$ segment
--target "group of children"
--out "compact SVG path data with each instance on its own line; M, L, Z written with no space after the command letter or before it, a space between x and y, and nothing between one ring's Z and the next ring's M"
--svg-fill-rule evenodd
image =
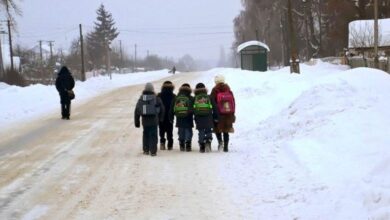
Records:
M187 82L180 87L177 95L174 94L174 86L172 82L166 81L162 84L161 92L156 95L152 83L147 83L143 92L137 103L135 110L134 117L135 126L139 128L141 124L139 119L142 118L143 134L143 151L145 155L156 156L158 139L157 134L157 128L159 128L160 144L160 150L173 150L173 123L175 118L178 131L180 151L186 151L188 152L192 150L192 142L194 122L198 131L198 137L199 149L201 153L207 152L211 152L212 133L215 132L218 142L218 149L228 153L229 137L229 133L234 132L233 125L235 121L235 103L234 96L229 86L225 83L225 79L223 75L217 75L214 80L215 86L209 95L207 89L203 83L198 83L193 91Z

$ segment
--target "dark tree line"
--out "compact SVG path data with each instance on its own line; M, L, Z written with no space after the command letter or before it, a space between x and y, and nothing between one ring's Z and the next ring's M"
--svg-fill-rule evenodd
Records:
M373 0L292 0L293 21L296 32L298 49L300 58L306 60L315 57L337 56L340 53L348 46L348 23L354 20L365 19L373 19L374 15ZM245 41L257 39L264 42L270 46L271 50L270 57L272 64L277 64L279 63L288 64L290 51L287 12L287 0L241 0L244 8L241 12L234 20L235 41L234 46L238 45ZM379 18L385 18L390 17L390 0L378 0L379 4Z

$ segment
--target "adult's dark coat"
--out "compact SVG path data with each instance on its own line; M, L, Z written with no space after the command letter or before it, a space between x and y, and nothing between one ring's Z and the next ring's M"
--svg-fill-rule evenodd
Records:
M188 116L182 118L176 117L176 127L185 128L192 128L194 127L193 118L193 109L194 97L191 96L192 90L191 92L191 88L184 86L183 88L183 86L179 88L179 91L177 95L174 99L172 103L170 113L169 112L170 121L173 122L175 114L174 113L174 108L175 102L177 97L181 95L185 95L185 96L189 97L190 103L190 111L188 115Z
M218 122L214 128L214 132L219 133L232 133L234 132L233 125L236 119L235 114L224 115L220 114L220 113L217 107L218 115ZM227 84L223 83L219 83L213 88L211 93L210 96L212 100L216 103L217 103L217 94L220 92L230 91L232 93L230 88Z
M204 116L199 116L195 115L195 119L196 129L206 129L213 128L214 126L214 121L217 120L218 120L218 115L216 105L213 99L210 98L210 101L212 106L212 110L208 115ZM206 94L207 96L207 92L208 92L206 88L197 88L199 89L195 89L194 92L195 96L201 94Z
M155 93L153 92L147 91L143 91L143 92L138 101L135 108L134 117L135 126L140 128L140 117L142 116L142 125L145 127L154 126L158 126L159 122L163 120L165 111L164 106L160 98L156 96L156 107L160 109L159 114L154 116L144 116L140 115L142 114L142 95L155 95Z
M68 90L72 90L74 88L75 84L74 78L72 76L70 72L67 67L62 67L59 73L58 74L56 81L56 88L59 93L60 97L60 100L61 104L70 104L70 99L68 94Z

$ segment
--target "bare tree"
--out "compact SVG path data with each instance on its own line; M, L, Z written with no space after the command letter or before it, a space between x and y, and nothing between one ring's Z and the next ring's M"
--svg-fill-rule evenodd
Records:
M365 48L374 47L374 30L373 21L371 20L366 20L364 21L353 22L350 24L349 31L349 43L350 41L349 46L355 48ZM382 42L381 37L382 39L382 36L380 32L379 35L379 42Z
M5 11L7 18L7 19L11 20L13 24L17 24L15 22L14 15L22 15L22 11L21 10L16 2L16 0L0 0L0 11Z

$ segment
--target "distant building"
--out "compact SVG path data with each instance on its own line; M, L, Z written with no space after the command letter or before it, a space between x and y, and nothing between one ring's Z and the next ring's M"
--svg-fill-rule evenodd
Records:
M263 72L268 70L268 52L270 51L269 47L265 44L261 42L257 41L248 41L238 46L237 51L240 55L241 67L241 69L245 70L258 71L263 71Z
M3 68L6 69L11 68L10 50L9 45L10 44L2 44L1 46L2 64ZM14 56L13 55L13 59L14 69L19 70L20 70L20 57Z
M357 20L349 23L349 39L348 52L350 56L355 56L374 57L374 20ZM390 56L390 19L378 19L379 29L379 36L378 49L379 55L384 56Z

